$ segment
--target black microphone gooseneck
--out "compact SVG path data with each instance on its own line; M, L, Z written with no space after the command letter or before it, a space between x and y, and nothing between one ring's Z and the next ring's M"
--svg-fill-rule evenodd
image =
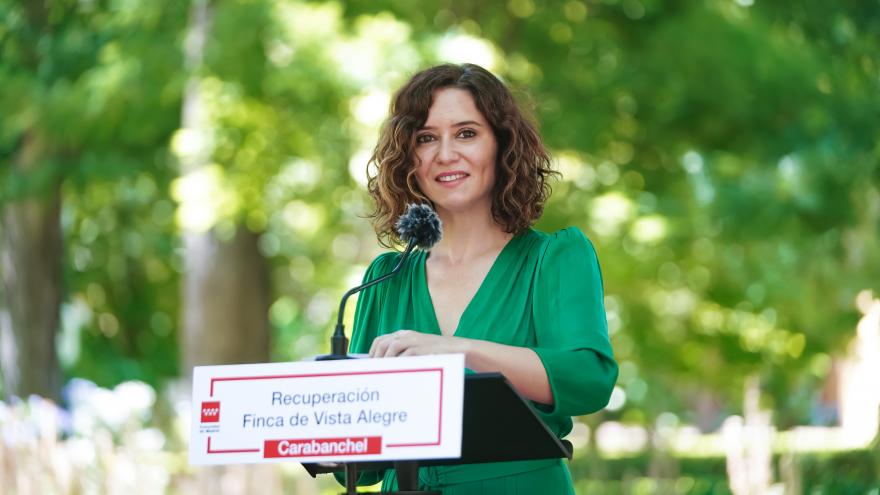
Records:
M377 284L394 276L402 267L406 259L416 245L415 240L411 240L403 253L399 258L397 265L388 273L378 278L361 285L348 290L343 296L340 303L337 322L334 333L331 338L331 354L325 357L325 359L348 359L347 351L348 347L348 340L345 335L343 322L345 306L349 297L354 294L364 289Z
M399 218L395 226L401 239L407 242L407 246L401 255L395 267L385 275L348 290L343 296L340 303L336 327L331 338L331 354L320 356L316 360L331 360L350 359L347 353L348 347L348 340L345 335L343 322L345 306L349 297L357 292L391 278L400 271L404 263L415 247L428 250L439 241L442 235L442 229L440 219L430 206L423 204L410 204L403 215Z

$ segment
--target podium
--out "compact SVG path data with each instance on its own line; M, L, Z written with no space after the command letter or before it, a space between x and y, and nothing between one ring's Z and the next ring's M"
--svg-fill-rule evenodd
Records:
M322 473L346 472L346 494L357 493L355 483L359 472L397 469L399 494L427 494L439 492L418 491L418 467L561 458L571 458L573 446L567 441L558 439L540 418L528 401L521 396L501 373L478 373L465 376L461 457L457 459L424 459L416 461L410 460L400 462L388 461L350 463L303 463L304 467L313 478Z

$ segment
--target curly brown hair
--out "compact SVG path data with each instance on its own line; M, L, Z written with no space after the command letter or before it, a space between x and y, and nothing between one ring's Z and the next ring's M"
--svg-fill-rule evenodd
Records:
M496 163L496 181L493 192L492 216L505 232L517 234L526 229L541 216L546 201L551 193L548 177L559 174L551 169L550 157L535 126L519 107L509 89L488 70L473 64L443 64L426 69L414 75L396 94L390 109L390 115L383 128L368 166L368 191L375 203L375 209L370 215L380 243L387 248L401 242L393 226L409 203L431 203L419 189L415 176L417 165L415 156L416 134L426 123L435 91L449 87L467 90L473 98L477 108L490 124L498 144Z

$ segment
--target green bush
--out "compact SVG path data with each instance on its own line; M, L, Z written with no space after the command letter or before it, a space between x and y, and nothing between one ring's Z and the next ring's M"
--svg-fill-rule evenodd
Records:
M880 492L880 469L876 453L870 450L857 450L833 453L822 453L800 456L796 459L802 476L802 483L803 493L813 495L864 495L872 492L876 495Z
M656 494L707 495L731 494L727 480L725 459L721 457L674 457L643 452L632 456L617 458L605 458L586 455L576 456L570 466L578 493L594 495L652 495ZM880 455L877 448L848 451L796 454L794 458L796 476L800 477L801 492L806 495L880 495ZM780 456L774 455L774 479L778 482L783 481L779 470Z

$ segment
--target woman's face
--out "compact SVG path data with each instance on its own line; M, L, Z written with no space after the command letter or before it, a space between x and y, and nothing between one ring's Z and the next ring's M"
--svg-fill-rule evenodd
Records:
M421 190L433 203L440 214L447 213L490 212L495 178L497 143L491 126L477 108L469 91L456 88L443 88L435 92L427 120L422 128L417 131L415 152L419 162L416 172L417 182Z

